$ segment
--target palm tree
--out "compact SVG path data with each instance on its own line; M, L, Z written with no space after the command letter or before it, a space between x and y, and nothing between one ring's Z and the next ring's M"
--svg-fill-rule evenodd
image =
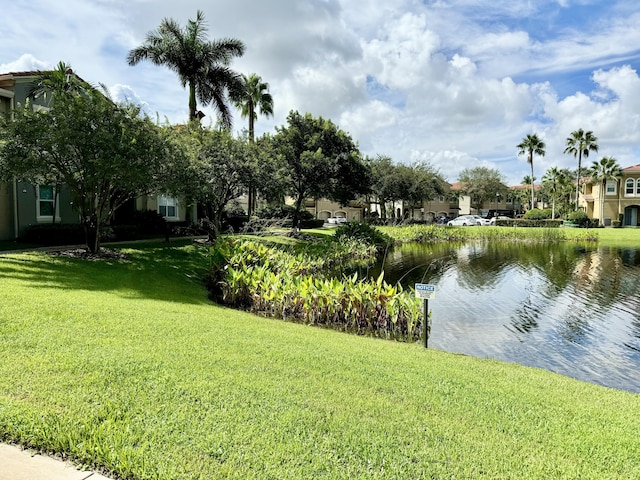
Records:
M232 123L231 113L227 101L227 95L232 94L242 88L241 76L228 67L233 57L244 55L245 45L239 40L231 38L213 41L208 41L206 37L207 28L202 11L197 10L196 20L188 20L186 27L182 28L172 19L164 18L156 31L149 32L144 43L140 46L130 51L127 57L128 64L133 66L144 60L148 60L157 65L163 65L176 72L183 87L189 87L189 120L201 119L202 114L196 110L196 100L205 105L213 104L219 115L222 123L225 127L230 127Z
M259 75L254 73L247 77L243 75L243 82L244 88L237 94L233 100L235 104L241 111L241 118L249 118L249 138L252 143L254 140L254 123L258 116L258 113L267 117L273 116L273 99L269 91L269 84L263 81Z
M262 81L261 77L254 73L247 77L242 75L243 83L243 88L235 93L232 100L236 106L241 110L241 117L249 119L249 139L252 144L255 140L255 134L254 123L258 116L258 112L265 116L273 116L273 99L271 95L268 91L269 87L268 83ZM250 183L248 186L248 201L247 212L249 217L255 209L257 192L255 187Z
M590 171L590 176L592 181L600 183L600 224L604 226L604 204L607 180L614 180L618 183L622 175L621 168L614 157L608 156L610 157L604 157L599 161L593 161ZM618 196L620 189L618 184L618 186Z
M50 105L51 99L57 95L71 95L90 91L92 88L88 83L78 77L73 71L70 65L64 62L59 61L55 69L47 71L40 72L29 92L29 97L36 99L43 97L46 103Z
M545 156L545 143L535 134L528 134L517 147L518 149L518 155L527 154L527 161L531 167L531 209L535 208L534 180L533 157L534 154L541 156Z
M570 154L578 158L578 164L576 188L576 202L575 209L578 210L579 205L578 198L579 198L581 174L581 165L582 157L588 157L590 151L598 152L597 137L594 136L592 131L584 131L582 128L573 132L566 140L566 147L564 151L565 154Z
M527 201L531 199L531 209L535 208L534 207L534 203L533 198L531 195L534 190L534 186L536 178L529 175L525 175L521 181L522 185L529 185L531 192L527 193L523 190L520 191L519 200L521 204L525 205L530 202Z
M562 190L567 178L567 171L558 169L558 167L552 167L543 175L542 180L543 184L550 193L552 201L552 219L555 219L555 209L557 196Z

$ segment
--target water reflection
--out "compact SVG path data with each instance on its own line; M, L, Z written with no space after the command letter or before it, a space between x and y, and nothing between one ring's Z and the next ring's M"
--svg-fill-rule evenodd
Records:
M385 279L391 283L400 282L407 287L418 283L431 283L437 285L436 299L430 302L433 326L430 344L435 348L482 357L494 358L547 369L587 381L640 393L640 249L598 247L572 244L546 245L526 245L490 243L406 245L389 252L384 259ZM381 269L379 264L371 275L376 276Z

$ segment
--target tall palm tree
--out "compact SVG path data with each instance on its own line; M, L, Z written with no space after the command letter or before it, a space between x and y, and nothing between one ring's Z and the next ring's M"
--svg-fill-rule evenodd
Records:
M619 181L622 175L622 171L616 159L610 156L608 157L604 157L599 161L593 161L590 171L590 176L593 181L600 183L600 224L604 226L604 205L607 180L614 180L619 183ZM620 185L617 186L618 196L620 189Z
M527 154L527 161L531 167L531 209L535 208L534 178L533 159L533 155L544 156L546 144L535 134L528 134L517 147L518 149L518 155Z
M269 91L269 84L263 81L259 75L254 73L247 77L243 75L243 82L244 88L236 94L233 100L235 104L241 111L241 118L249 118L249 138L252 143L254 140L254 123L258 117L258 113L267 117L273 116L273 99Z
M592 131L584 131L582 128L573 132L566 140L566 147L564 151L565 154L570 154L578 158L578 164L576 188L576 202L575 209L578 210L579 206L578 198L579 199L581 172L581 165L582 157L588 157L590 151L598 151L597 137L594 136Z
M247 77L242 75L243 83L243 88L234 93L232 100L236 106L241 110L241 117L249 119L249 139L252 144L255 140L255 132L254 125L259 113L265 116L273 116L273 99L271 95L268 91L269 87L268 83L262 81L261 77L254 73ZM251 181L248 187L248 214L250 217L256 207L257 190Z
M164 18L156 31L149 32L144 43L140 46L130 51L127 57L128 64L133 66L144 60L149 60L156 65L163 65L176 72L183 87L189 86L189 121L201 118L201 113L197 111L197 101L204 105L212 104L218 113L224 127L231 127L232 119L227 100L227 96L242 88L241 76L228 67L232 59L243 55L246 46L240 40L231 38L209 41L206 36L207 28L202 11L198 10L195 20L189 20L183 29L174 19Z

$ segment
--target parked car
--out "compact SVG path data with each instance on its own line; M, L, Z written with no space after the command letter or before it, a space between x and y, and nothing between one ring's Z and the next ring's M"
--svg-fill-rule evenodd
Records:
M447 222L447 226L477 226L482 225L483 218L478 215L461 215Z
M340 216L334 216L336 217L331 217L327 219L327 223L332 224L337 224L335 225L347 223L347 221L346 217Z
M496 217L492 217L490 220L490 225L496 225L497 220L511 220L511 218L506 216L498 216Z

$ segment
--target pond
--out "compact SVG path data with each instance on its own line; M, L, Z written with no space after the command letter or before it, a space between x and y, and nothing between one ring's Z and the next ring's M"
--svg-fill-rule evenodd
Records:
M420 282L436 285L436 298L429 301L432 325L428 347L485 358L492 358L545 369L593 383L640 393L640 249L612 248L573 244L548 244L469 243L465 244L410 244L388 251L384 260L385 279L389 283L401 282L406 288ZM382 259L370 274L379 275Z

